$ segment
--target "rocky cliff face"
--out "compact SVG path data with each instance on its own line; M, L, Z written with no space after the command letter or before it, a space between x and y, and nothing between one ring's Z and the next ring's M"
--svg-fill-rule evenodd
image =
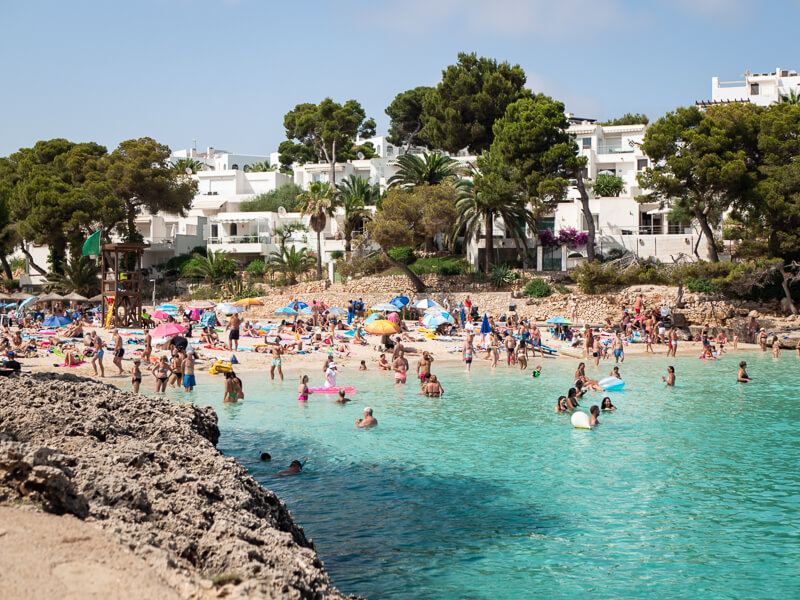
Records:
M20 501L40 506L48 512L74 515L98 525L120 539L186 597L207 597L213 591L210 579L223 575L239 584L227 584L225 594L230 598L268 598L337 599L345 597L333 587L311 544L284 505L273 493L260 486L243 467L214 448L220 434L214 410L120 391L114 387L68 374L40 374L0 379L0 502Z

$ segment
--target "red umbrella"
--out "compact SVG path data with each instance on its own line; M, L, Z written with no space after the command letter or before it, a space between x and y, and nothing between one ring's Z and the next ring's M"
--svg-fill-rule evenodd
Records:
M152 338L161 338L173 336L185 332L186 328L183 326L176 323L165 323L149 331Z

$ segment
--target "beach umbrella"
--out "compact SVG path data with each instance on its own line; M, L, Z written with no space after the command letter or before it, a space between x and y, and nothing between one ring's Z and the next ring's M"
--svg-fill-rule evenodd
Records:
M222 312L226 314L237 314L243 312L244 308L239 306L235 306L229 303L220 303L215 306L216 310Z
M398 307L398 308L402 308L406 306L410 301L409 297L401 296L397 296L390 301L390 303Z
M429 299L421 299L413 304L412 307L415 308L427 309L441 306L436 302Z
M345 310L340 308L334 307L330 307L332 308L328 308L325 312L331 315L342 316L347 314L349 313Z
M172 304L161 304L155 309L166 312L173 311L177 312L178 311L178 307L176 305Z
M482 334L486 334L491 333L491 328L489 322L488 316L485 312L483 318L481 325L480 332L478 333Z
M176 323L165 323L149 331L152 338L165 338L183 333L186 329L185 327Z
M396 312L400 310L396 305L389 303L382 303L371 307L370 310L374 311L385 312Z
M290 302L287 306L294 309L296 303L296 309L298 313L304 309L309 309L309 305L301 301L298 301L294 302Z
M63 316L51 316L44 321L43 324L44 327L63 327L73 322L69 317Z
M206 300L198 300L200 301L195 301L187 305L187 308L192 309L197 309L202 310L215 308L216 304L213 302Z
M274 311L276 315L277 314L296 315L300 314L298 312L293 309L289 307L280 307Z
M155 310L151 315L151 317L155 319L164 320L168 319L171 315L161 310Z
M65 300L71 302L83 302L88 301L88 298L74 291L62 297L64 301Z
M99 294L95 296L94 296L88 300L89 302L96 303L102 302L103 298L103 294Z
M436 327L445 323L453 323L454 321L453 317L448 312L431 312L424 315L422 319L422 324L426 327Z
M558 316L559 317L554 317L546 321L547 324L568 324L566 325L573 324L568 320L562 317Z
M303 314L309 315L313 313L312 309L310 306L306 305L304 306L299 306L299 312Z
M377 320L381 319L382 315L379 313L372 313L372 314L368 316L365 320L364 324L367 325Z
M365 332L372 334L380 335L397 333L400 329L398 325L387 320L376 320L365 327Z
M9 296L10 299L15 300L25 300L34 296L31 295L24 292L19 291L14 293Z
M64 300L64 296L54 293L48 293L39 297L38 298L37 302L47 302Z
M35 296L31 296L19 303L19 310L21 310L26 307L30 305L31 305L37 301L37 297Z
M237 301L233 304L236 306L263 306L264 304L263 302L255 298L246 298Z

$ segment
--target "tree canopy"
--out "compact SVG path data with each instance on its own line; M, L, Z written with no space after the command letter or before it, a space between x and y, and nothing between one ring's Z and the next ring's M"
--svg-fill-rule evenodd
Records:
M424 98L433 88L426 86L420 86L397 94L389 106L385 109L385 113L390 117L390 124L387 138L389 142L398 146L404 146L406 153L411 145L418 146L426 145L421 135L424 125L423 102Z
M293 183L287 183L276 189L256 196L253 199L242 202L239 209L244 212L277 212L278 208L282 207L288 212L295 212L299 211L300 202L296 198L304 191L301 187Z
M328 97L318 104L308 103L299 104L283 118L288 140L297 140L297 144L287 145L282 143L279 149L281 156L281 164L290 164L288 157L284 158L287 153L297 159L309 160L308 155L315 157L318 161L330 164L330 183L335 186L335 166L342 154L351 151L357 136L370 137L375 135L375 120L366 117L365 111L357 101L351 99L340 105ZM297 148L298 144L306 149Z
M610 126L629 125L648 124L649 122L647 115L638 113L626 113L622 116L599 123L603 126Z
M521 98L530 96L530 92L525 88L526 75L520 66L481 57L475 54L459 53L457 64L449 66L443 71L442 80L434 89L423 95L424 129L422 136L429 146L454 153L466 148L476 155L488 149L494 139L493 126L496 120L503 115L508 105Z

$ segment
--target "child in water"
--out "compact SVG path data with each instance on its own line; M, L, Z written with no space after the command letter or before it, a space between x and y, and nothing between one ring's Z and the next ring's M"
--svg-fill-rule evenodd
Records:
M359 371L366 371L367 369L366 363L365 360L361 360L359 368Z
M532 378L536 378L540 376L542 368L540 364L540 366L538 366L533 370L531 374Z

